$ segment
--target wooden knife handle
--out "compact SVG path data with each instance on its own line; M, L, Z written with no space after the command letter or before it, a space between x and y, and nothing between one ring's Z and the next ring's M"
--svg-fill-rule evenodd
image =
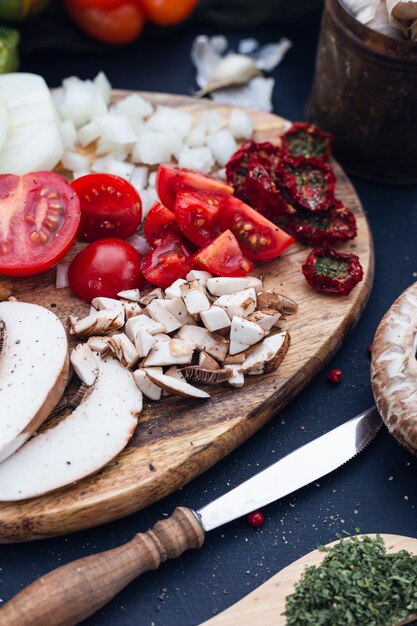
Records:
M0 610L0 626L72 626L87 618L108 602L123 588L141 573L158 568L161 562L181 555L185 550L202 547L204 540L204 531L193 511L186 508L177 508L171 517L157 523L147 533L139 533L125 545L71 562L43 576L20 592Z

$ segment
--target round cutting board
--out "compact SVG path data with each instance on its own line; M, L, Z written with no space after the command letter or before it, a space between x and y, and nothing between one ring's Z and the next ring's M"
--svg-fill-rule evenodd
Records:
M213 618L205 622L199 626L235 626L238 622L239 626L251 626L258 624L265 626L286 626L287 620L282 614L285 610L287 596L294 592L294 586L300 579L306 567L318 566L327 554L322 551L314 550L288 566L241 600ZM417 539L398 535L382 534L387 551L391 553L406 550L415 555L417 554ZM392 626L402 626L415 620L417 616L415 615ZM326 545L329 547L337 543L337 541Z
M336 194L355 214L358 224L358 235L354 242L344 245L341 250L358 254L364 269L364 279L348 297L327 296L313 291L302 277L301 266L308 253L308 249L296 243L281 258L255 270L257 275L262 275L266 289L274 289L295 299L299 305L299 313L287 319L286 326L291 335L291 345L283 363L277 371L267 375L248 377L242 390L213 385L208 390L212 398L206 402L174 397L163 398L159 403L146 402L135 433L127 448L114 460L99 472L77 484L45 496L18 503L0 503L0 542L9 542L31 540L71 532L110 521L138 510L169 494L197 476L228 454L260 428L302 390L323 367L341 344L346 334L359 318L371 290L374 264L372 237L362 206L351 184L338 164L332 161L337 178ZM14 281L14 295L20 300L40 304L53 310L65 324L69 314L85 315L90 307L71 295L67 289L55 290L55 269L42 275ZM181 107L196 116L209 108L215 108L223 115L228 116L230 109L207 101L164 94L144 93L153 103ZM272 114L249 111L254 120L257 140L272 140L289 122ZM65 259L69 261L83 245L78 243ZM116 91L113 96L116 101L129 92Z

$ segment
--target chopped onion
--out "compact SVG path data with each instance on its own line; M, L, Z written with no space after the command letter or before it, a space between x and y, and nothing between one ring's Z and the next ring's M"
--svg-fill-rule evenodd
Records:
M120 115L111 113L104 115L95 117L94 121L98 126L101 138L109 141L117 145L121 145L132 144L138 140L138 138L131 126L127 118Z
M206 126L204 123L200 123L192 128L185 139L185 144L191 148L195 148L203 146L205 142L206 136Z
M103 100L108 107L111 99L111 94L112 88L111 84L103 71L100 71L95 78L93 82L96 88L100 94Z
M145 130L140 134L138 141L135 145L132 154L132 161L149 165L154 165L171 160L173 154L181 150L182 144L181 136L177 130L172 129L163 131Z
M120 100L110 108L110 109L118 114L131 118L132 117L146 118L152 114L154 109L151 103L138 94L132 94Z
M214 165L215 162L212 151L207 145L199 148L189 148L185 146L181 150L177 155L178 163L180 167L194 169L205 173L209 173Z
M56 288L59 289L69 287L68 276L69 263L59 263L56 267Z
M137 189L135 190L141 191L146 188L148 182L148 178L149 168L144 166L140 167L135 167L131 176L130 181L132 185Z
M62 102L57 106L62 119L71 119L77 128L87 123L96 115L103 115L107 113L107 107L101 95L92 82L93 81L83 81L76 77L71 77L63 80L64 94Z
M136 249L139 254L144 255L148 253L152 249L149 245L144 236L135 233L130 237L126 241Z
M154 171L149 174L148 182L148 186L151 187L155 187L156 181L156 177L157 173L158 172Z
M150 187L146 188L148 189L143 190L140 194L142 202L142 221L144 220L150 208L158 201L158 197L155 189Z
M148 119L147 124L148 128L160 132L175 130L180 134L181 138L184 138L190 131L193 121L192 115L184 111L160 105L157 108L154 114Z
M77 134L77 139L80 145L84 147L88 146L90 144L98 139L100 135L100 131L98 126L96 122L92 121L79 128Z
M233 108L231 112L229 123L229 127L232 134L235 139L248 139L252 137L254 126L252 118L242 109L238 108Z
M75 145L77 138L77 131L74 124L72 120L66 120L60 123L60 128L63 140L65 150L71 149L73 150L75 149Z
M225 166L232 155L237 149L237 144L229 129L223 129L213 134L207 136L207 144L211 149L216 160L221 166Z
M63 156L62 161L65 168L71 171L87 171L89 168L89 160L87 156L80 154L76 152L66 151Z
M216 132L220 130L226 126L226 121L224 117L218 111L214 110L209 110L204 112L203 112L200 119L206 126L208 133L212 133Z

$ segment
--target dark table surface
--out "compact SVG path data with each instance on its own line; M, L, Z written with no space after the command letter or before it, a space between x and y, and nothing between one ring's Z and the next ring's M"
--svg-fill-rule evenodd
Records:
M203 549L163 565L159 571L144 575L119 594L116 599L85 623L89 625L194 626L234 603L284 567L318 545L335 539L337 533L360 531L366 533L384 532L415 536L417 532L417 460L394 441L384 429L364 453L326 478L266 508L264 526L253 530L243 518L209 534ZM0 547L0 598L4 603L23 587L41 575L71 560L113 547L128 540L138 531L146 529L181 504L196 508L218 496L287 453L355 415L373 403L369 377L369 358L367 351L380 318L398 295L417 278L417 258L415 242L417 223L417 188L397 188L368 183L355 178L354 183L371 223L376 249L376 272L373 292L361 319L328 366L343 369L343 382L336 387L327 382L325 370L283 411L251 439L212 469L182 489L145 510L105 526L54 539ZM104 70L115 87L188 94L195 88L194 73L189 56L191 42L196 34L219 32L196 25L167 34L145 36L132 46L98 54L40 51L24 56L22 70L41 73L52 87L71 74L91 79L100 69ZM226 32L232 43L243 37L253 36L266 43L287 35L293 42L293 48L275 72L274 111L290 119L301 119L312 80L320 14L314 13L299 22L254 30Z

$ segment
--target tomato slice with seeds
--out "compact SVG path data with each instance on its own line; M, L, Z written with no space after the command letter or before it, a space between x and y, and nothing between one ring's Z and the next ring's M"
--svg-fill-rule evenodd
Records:
M215 275L222 276L244 276L253 270L253 263L243 255L236 238L230 230L226 230L207 246L195 254L193 258L198 267Z
M219 219L222 230L230 229L237 239L242 252L251 260L269 260L274 259L279 256L294 242L293 238L259 213L235 197L229 197L224 200L222 212Z
M229 194L233 194L233 188L223 181L194 170L180 167L172 163L166 163L159 166L156 179L156 187L160 201L169 209L173 211L175 207L175 200L178 190L184 187L217 193Z
M180 233L175 214L158 201L151 207L146 216L144 224L144 236L151 247L157 245L169 234L179 235Z
M125 239L134 233L141 223L142 211L141 199L135 188L126 180L118 176L105 173L94 173L80 177L72 182L72 186L79 198L81 210L81 220L79 236L83 240L91 242L103 238L113 237Z
M61 175L51 172L36 172L22 176L8 174L0 175L0 274L11 276L26 276L44 272L60 260L68 251L76 237L80 221L80 206L78 198L71 186Z
M185 278L186 274L192 269L193 264L189 249L181 238L174 235L168 235L160 244L143 257L141 267L142 272L145 278L152 284L164 289L170 286L176 280L180 278Z
M175 215L179 226L184 235L192 242L199 246L204 246L211 242L220 232L217 222L217 220L225 195L216 194L202 191L197 191L184 189L178 192L175 203Z

